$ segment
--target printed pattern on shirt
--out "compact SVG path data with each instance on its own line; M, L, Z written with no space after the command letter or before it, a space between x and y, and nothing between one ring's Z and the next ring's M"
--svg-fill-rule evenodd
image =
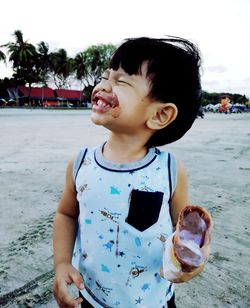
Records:
M83 276L87 292L91 297L91 304L99 303L103 307L160 307L172 296L173 289L169 287L170 283L161 277L159 272L162 264L163 244L166 239L172 232L172 226L168 203L169 195L167 160L167 153L159 151L155 160L146 166L132 172L114 172L101 167L103 162L95 160L95 149L88 152L76 180L77 197L80 209L78 232L72 262Z

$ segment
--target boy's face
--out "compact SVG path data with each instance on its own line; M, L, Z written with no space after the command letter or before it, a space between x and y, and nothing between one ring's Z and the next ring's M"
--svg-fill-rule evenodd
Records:
M142 75L128 75L121 67L116 71L112 69L107 70L103 73L101 82L95 86L92 95L92 113L91 118L94 123L98 125L102 125L114 132L127 133L135 133L135 130L145 129L145 125L149 112L148 108L151 102L148 96L150 88L150 84L146 77L147 64L145 62L142 66Z

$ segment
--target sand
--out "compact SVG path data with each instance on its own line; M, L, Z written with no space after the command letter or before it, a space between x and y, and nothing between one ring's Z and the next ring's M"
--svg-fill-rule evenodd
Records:
M108 132L102 128L92 125L89 119L89 111L79 110L32 110L0 109L0 250L0 307L57 307L51 292L53 277L52 241L51 233L54 213L63 188L64 179L67 162L82 146L93 146L105 140ZM250 307L250 212L249 208L250 186L250 113L229 115L221 114L206 114L204 119L197 119L192 128L182 139L171 145L163 147L173 152L184 161L188 171L191 203L204 206L212 215L214 224L210 259L203 273L191 281L176 286L176 302L178 307Z

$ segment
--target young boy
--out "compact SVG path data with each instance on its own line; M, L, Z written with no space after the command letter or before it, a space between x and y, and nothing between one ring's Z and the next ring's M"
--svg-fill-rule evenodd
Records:
M172 234L180 212L188 203L187 177L183 164L176 160L175 156L155 148L178 140L188 131L196 117L200 106L201 89L199 72L200 62L199 52L193 44L185 39L170 37L163 39L143 38L127 39L113 55L108 69L104 72L100 83L93 89L91 121L110 130L109 139L103 144L93 149L83 149L74 160L70 161L67 169L65 186L54 221L54 255L55 271L54 294L60 307L73 307L79 305L83 300L82 307L162 307L167 303L168 307L174 307L174 284L160 275L165 240ZM67 285L73 283L80 289L80 298L72 299L67 290Z

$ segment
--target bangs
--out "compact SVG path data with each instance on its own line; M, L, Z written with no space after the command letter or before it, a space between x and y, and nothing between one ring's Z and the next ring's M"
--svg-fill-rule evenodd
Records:
M124 44L117 49L112 58L109 64L109 69L118 70L120 66L127 74L132 75L142 75L141 69L142 65L145 61L150 62L155 56L148 50L150 46L148 46L147 38L144 38L140 40L131 39L127 39Z
M118 70L120 66L127 74L132 75L143 75L141 70L142 66L145 61L148 63L147 73L147 77L152 78L156 72L159 73L165 70L169 70L173 64L172 63L172 59L176 58L183 57L183 52L185 55L185 49L188 49L189 46L184 44L183 48L180 48L180 40L175 39L171 38L167 39L151 39L147 37L138 38L126 39L124 43L117 49L113 55L109 64L109 69Z

